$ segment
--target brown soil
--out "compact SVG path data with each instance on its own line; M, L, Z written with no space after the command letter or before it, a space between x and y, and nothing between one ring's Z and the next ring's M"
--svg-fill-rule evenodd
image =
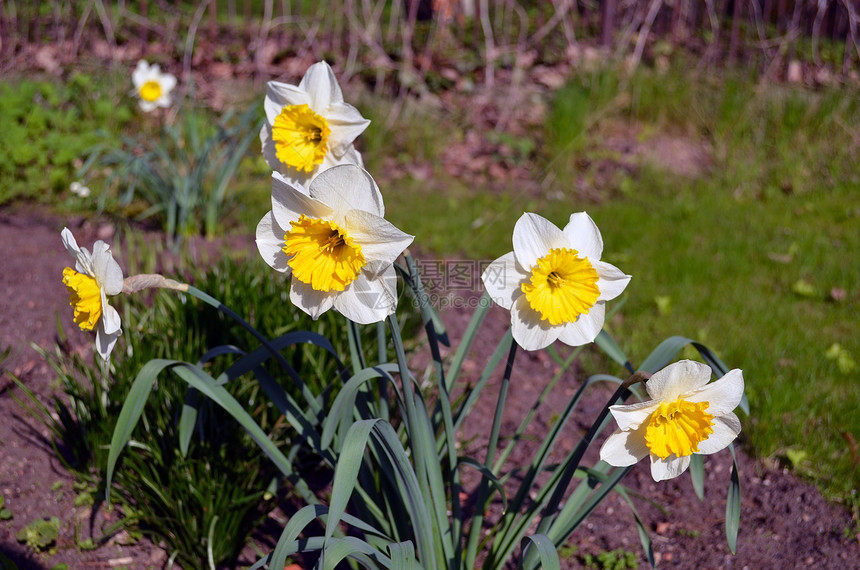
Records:
M146 540L127 546L120 535L93 552L76 549L76 529L80 540L96 535L118 515L100 510L95 514L73 506L72 477L63 469L50 446L47 430L27 415L12 396L22 397L9 375L19 378L46 403L54 392L52 371L28 343L50 348L56 340L56 315L69 334L70 349L90 353L93 339L74 328L60 274L71 261L60 240L60 229L68 224L82 245L89 247L96 238L112 242L112 228L78 220L63 220L31 207L0 208L0 246L5 268L0 274L0 298L4 299L0 319L0 346L13 348L0 382L0 490L15 518L0 522L0 552L23 568L48 568L63 562L70 568L163 568L166 554ZM860 544L849 512L824 500L816 488L782 469L756 461L745 454L741 443L738 457L743 498L741 525L737 555L731 555L725 543L723 524L731 458L727 452L706 459L706 501L697 501L687 476L662 484L652 482L646 464L638 465L624 483L645 497L634 501L651 534L660 567L699 568L860 568ZM612 494L572 537L578 553L570 555L564 566L578 568L582 555L620 548L642 555L638 537L629 509L620 497ZM506 409L505 429L512 432L543 386L529 379L551 377L557 365L545 354L519 352ZM20 529L36 518L58 516L62 523L56 554L33 554L14 538ZM509 314L495 307L490 313L464 372L467 377L477 374L508 324ZM488 432L495 403L495 391L489 386L466 427L464 437ZM574 369L565 374L549 401L564 403L581 382ZM456 344L472 311L449 310L442 315ZM586 423L569 425L554 455L557 459L574 445ZM581 416L592 418L609 394L596 389L583 404ZM531 433L537 439L552 421L553 405L539 413ZM511 461L526 459L537 444L534 438L518 449ZM480 457L479 439L468 444Z

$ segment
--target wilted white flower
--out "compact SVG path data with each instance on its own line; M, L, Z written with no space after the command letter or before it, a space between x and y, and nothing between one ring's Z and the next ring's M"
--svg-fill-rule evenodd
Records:
M61 236L65 247L76 259L75 269L67 267L63 272L63 282L69 292L71 305L74 309L74 321L84 331L96 330L96 348L103 359L107 360L121 332L121 322L118 312L107 303L107 296L119 294L123 287L123 276L121 268L113 258L108 245L101 240L94 242L92 255L86 248L79 248L71 231L64 227Z

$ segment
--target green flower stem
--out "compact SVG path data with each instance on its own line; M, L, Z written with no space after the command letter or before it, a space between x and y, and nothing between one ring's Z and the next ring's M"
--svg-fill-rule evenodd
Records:
M459 498L461 488L459 471L457 467L457 455L456 434L450 400L449 386L445 378L445 371L440 351L438 334L433 319L424 317L425 330L437 374L439 392L437 402L437 411L441 410L444 440L444 446L447 450L448 462L451 475L450 482L451 515L450 520L453 527L452 535L456 537L460 536L462 525L461 507ZM404 254L410 279L407 281L419 303L423 315L428 314L427 300L418 270L413 258L407 250ZM456 560L450 562L457 566L461 557L461 542L457 541L457 552L455 556ZM440 447L441 455L441 442L437 442Z
M427 459L435 450L425 449L423 444L424 438L419 434L418 417L415 402L415 394L409 369L396 317L393 313L387 317L403 387L404 397L406 427L410 446L412 447L416 473L420 490L426 505L432 505L432 496L427 475L428 463ZM435 559L434 552L420 552L420 559L427 564ZM430 532L431 529L415 529L415 532ZM419 548L423 541L418 541ZM428 543L433 543L432 539Z
M563 474L543 512L537 532L546 534L554 519L567 488L582 458L593 439L602 428L610 412L609 407L625 400L631 393L629 389L633 384L646 381L651 374L643 372L637 372L625 381L615 392L601 411L598 417L580 441L575 452L566 465Z
M378 360L379 364L384 364L388 362L388 356L386 330L383 322L378 322L376 325L378 353ZM378 413L380 418L388 421L390 418L390 413L388 405L388 389L385 383L380 383L379 392L377 399L379 407Z
M512 343L509 351L508 358L500 389L492 427L488 444L485 466L492 470L502 422L503 414L517 347L517 343ZM475 564L486 505L489 496L490 484L483 476L478 492L468 538L465 562L466 568L473 568Z

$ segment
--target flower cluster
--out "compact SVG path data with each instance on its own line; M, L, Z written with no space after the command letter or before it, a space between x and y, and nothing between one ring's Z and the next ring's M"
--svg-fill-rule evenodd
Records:
M354 107L344 102L341 89L329 65L322 61L311 66L298 86L269 81L265 105L267 120L260 134L265 159L272 168L272 210L261 219L256 230L256 242L261 255L270 266L291 276L290 301L315 319L332 307L355 323L367 324L380 321L395 311L397 297L394 261L414 239L384 219L384 206L382 196L373 178L361 168L361 159L352 142L369 124Z
M271 208L256 227L256 245L266 264L290 277L290 301L315 319L332 308L357 324L377 323L393 313L397 303L395 261L414 239L386 220L382 194L372 176L365 170L353 143L370 123L347 102L328 63L312 64L298 86L269 81L265 102L266 122L260 133L263 156L272 170ZM512 338L525 350L541 350L558 340L574 347L594 342L604 327L606 303L622 294L632 277L601 259L604 241L596 224L586 212L577 212L562 229L535 213L524 213L516 223L512 235L513 250L492 262L481 276L490 299L510 312ZM744 382L741 370L733 370L713 383L709 366L684 359L652 375L645 385L650 401L608 408L620 428L604 442L599 456L612 466L629 466L649 456L653 479L658 481L679 476L689 467L693 454L711 454L726 448L738 435L742 426L733 411L743 398ZM106 299L123 291L123 274L104 241L95 242L92 254L78 246L69 229L63 229L62 240L76 260L76 269L66 268L63 273L76 323L85 331L97 330L96 347L106 361L121 331L119 315ZM132 77L143 111L168 106L176 79L141 60ZM153 286L184 290L188 287L157 276L136 276L127 280L126 292ZM76 192L83 187L74 182L71 189Z

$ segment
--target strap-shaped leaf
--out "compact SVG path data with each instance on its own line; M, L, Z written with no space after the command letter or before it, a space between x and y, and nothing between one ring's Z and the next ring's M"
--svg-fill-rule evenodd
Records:
M423 568L417 561L415 557L414 546L411 541L405 541L403 542L388 544L389 553L391 558L392 570L423 570Z
M337 426L352 419L356 393L364 384L375 378L383 378L393 386L402 400L397 386L390 374L398 371L398 366L392 362L374 367L361 370L352 376L346 383L338 394L323 422L323 428L321 442L322 447L326 449L330 446Z
M619 484L615 489L618 494L623 497L628 504L634 517L641 544L651 567L655 569L656 563L651 540L647 530L626 490Z
M732 455L733 461L730 483L727 496L725 524L727 541L731 552L736 554L737 538L739 529L741 510L741 495L738 466L734 446L730 444L729 447Z
M324 570L334 570L340 562L349 557L362 563L365 568L391 568L391 560L383 553L366 542L355 537L345 536L347 537L327 539L320 560L315 567Z
M704 500L704 477L703 456L699 454L693 454L691 457L690 468L689 468L692 484L695 492L700 501Z
M138 373L134 380L118 417L110 443L106 473L106 501L110 505L110 490L113 474L120 452L129 440L134 429L141 416L145 404L157 377L165 368L177 363L175 360L156 359L146 363Z
M538 559L540 560L540 567L544 570L560 570L560 562L555 544L545 534L536 534L524 537L521 543L522 556L520 561L519 568L532 568L534 556L531 550L536 549Z
M603 328L593 342L608 356L614 361L626 369L632 374L633 370L628 358L612 336Z

